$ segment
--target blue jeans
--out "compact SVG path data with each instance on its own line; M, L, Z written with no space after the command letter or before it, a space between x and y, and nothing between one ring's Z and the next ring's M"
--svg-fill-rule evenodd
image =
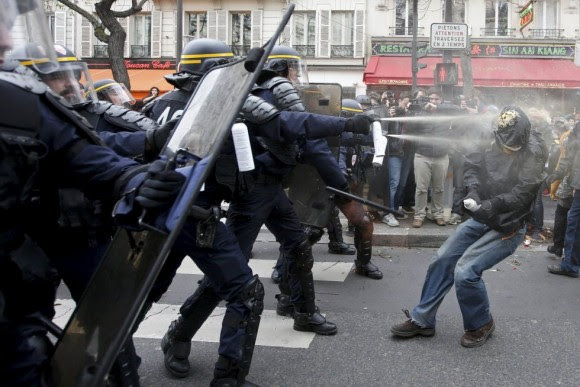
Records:
M390 188L389 202L390 208L395 208L395 198L399 184L401 175L402 163L402 157L396 156L392 156L388 158L389 176L389 190Z
M435 327L437 310L446 295L454 284L463 319L465 330L476 330L491 321L490 307L485 285L481 277L483 272L492 267L513 253L524 238L526 228L523 228L509 238L494 230L482 223L471 219L460 225L438 250L429 267L423 287L420 302L411 313L412 320L422 327Z
M571 207L568 213L567 220L566 233L564 243L564 256L560 267L564 270L571 271L576 273L580 273L580 189L576 189Z

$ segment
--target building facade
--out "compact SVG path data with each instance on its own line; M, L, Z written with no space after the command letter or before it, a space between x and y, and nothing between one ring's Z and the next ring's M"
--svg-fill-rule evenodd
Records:
M172 0L151 0L144 5L142 13L120 20L127 32L125 51L127 67L132 71L131 79L147 78L147 82L132 82L133 91L142 92L148 84L167 90L161 75L175 70L176 37L181 33L184 42L201 37L217 38L228 43L236 54L242 54L252 47L262 45L273 32L289 2L296 4L295 12L279 43L292 46L306 58L311 82L339 83L343 86L345 96L352 97L368 90L383 91L387 89L410 90L411 69L409 48L412 32L412 0L183 0L183 31L177 31L176 1ZM533 17L531 22L520 32L520 10L530 1L468 0L453 0L453 22L468 24L474 83L476 87L500 95L507 89L521 89L527 92L540 89L554 98L564 99L570 90L580 88L573 80L580 77L573 64L580 23L580 0L537 0L532 2ZM90 63L95 78L100 79L106 72L107 47L94 37L92 25L83 17L54 0L46 0L46 7L55 42L73 48L76 53ZM418 41L428 45L431 24L445 21L445 0L419 0ZM428 65L418 73L419 86L425 87L433 83L433 70L442 53L425 47L426 57L421 60ZM77 5L94 13L94 0L79 0ZM115 5L118 10L129 8L131 0L116 0ZM560 78L549 74L555 71L560 73ZM463 83L460 75L459 86Z

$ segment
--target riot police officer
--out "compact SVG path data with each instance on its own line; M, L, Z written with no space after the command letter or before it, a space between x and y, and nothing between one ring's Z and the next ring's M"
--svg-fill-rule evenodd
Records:
M43 48L46 57L40 72L58 66L51 43L44 40L50 36L42 6L33 0L0 0L0 63L6 66L0 73L0 156L2 160L0 167L2 198L0 208L0 273L2 277L0 281L0 334L2 343L2 358L0 364L0 380L8 385L39 385L48 360L50 343L45 337L46 327L43 320L52 318L54 311L52 306L58 281L47 257L37 243L41 235L56 226L55 195L59 186L64 185L82 188L96 197L117 197L128 179L143 170L132 160L121 158L101 143L84 120L49 89L34 77L15 71L7 72L11 67L4 63L4 52L11 48L11 29L18 14L26 14L29 26L35 35L30 40L44 43ZM162 183L168 174L164 172L156 177L158 183ZM136 190L148 197L151 192L143 192L139 186ZM38 221L28 222L32 217ZM54 175L55 167L60 172ZM169 196L178 194L175 190Z
M94 90L98 99L102 101L106 101L118 106L123 106L131 109L135 104L136 100L124 84L115 81L111 79L103 79L95 82L94 85Z

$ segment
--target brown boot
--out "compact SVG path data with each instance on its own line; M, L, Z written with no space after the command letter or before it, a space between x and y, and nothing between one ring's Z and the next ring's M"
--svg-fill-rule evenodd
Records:
M423 224L423 220L421 219L414 219L412 225L413 228L421 228Z
M495 324L493 318L492 318L490 322L476 330L470 331L466 331L460 340L460 344L464 347L468 348L472 348L482 346L493 332L495 328Z
M391 326L391 331L395 336L407 338L413 337L418 335L428 337L435 336L435 328L424 328L413 322L411 318L408 310L403 310L408 319L408 320L402 323Z

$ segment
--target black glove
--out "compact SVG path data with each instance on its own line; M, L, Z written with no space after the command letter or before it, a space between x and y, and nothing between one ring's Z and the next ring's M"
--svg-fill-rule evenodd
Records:
M162 126L155 129L151 129L147 130L146 135L146 143L145 147L147 156L156 157L161 151L165 145L167 141L171 136L176 125L179 119L174 119L167 122Z
M170 205L179 193L185 181L185 177L181 174L172 169L166 170L167 161L161 160L156 160L150 165L144 181L138 189L137 193L136 200L144 209L158 209Z
M370 117L365 115L360 114L346 120L345 128L344 131L353 133L358 134L368 135L370 132L370 126L374 119Z

